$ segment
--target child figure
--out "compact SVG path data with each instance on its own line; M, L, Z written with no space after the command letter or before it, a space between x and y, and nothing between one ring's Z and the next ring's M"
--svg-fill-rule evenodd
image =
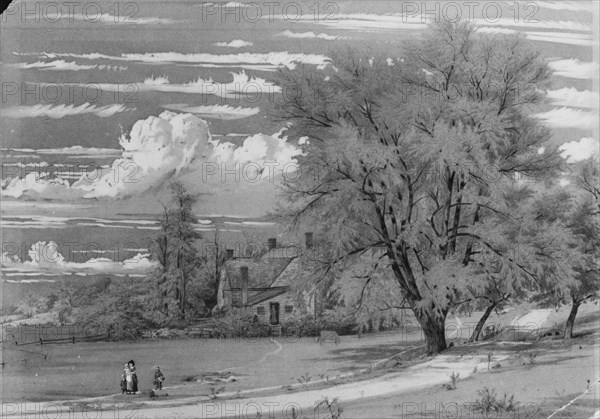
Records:
M155 366L154 369L154 384L155 390L162 390L162 382L163 382L165 378L159 366Z
M135 364L136 363L132 360L128 362L126 372L127 389L126 394L137 394L138 390L138 379Z
M122 394L125 394L127 390L127 382L126 380L128 368L128 364L124 364L124 368L122 373L121 376L120 386L121 388Z

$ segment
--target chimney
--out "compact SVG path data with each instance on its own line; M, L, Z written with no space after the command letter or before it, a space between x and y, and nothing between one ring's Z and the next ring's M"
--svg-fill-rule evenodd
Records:
M269 238L268 241L268 249L270 250L275 249L277 244L276 239L277 238Z
M234 249L226 249L226 259L233 259L234 255Z
M311 248L313 244L313 232L306 232L305 235L305 245L307 249Z
M247 305L248 299L248 267L246 266L242 266L241 268L240 266L241 284L241 306L245 307Z

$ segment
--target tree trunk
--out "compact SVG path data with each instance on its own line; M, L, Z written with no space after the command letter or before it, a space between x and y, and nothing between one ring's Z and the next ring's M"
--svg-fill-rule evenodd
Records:
M565 326L564 335L563 339L571 339L573 336L573 328L579 306L580 306L581 302L574 299L573 298L572 307L570 313Z
M437 354L447 349L447 346L445 336L445 319L438 319L435 315L431 314L431 318L427 313L423 313L416 316L422 328L425 338L427 349L427 354L432 355Z
M474 342L478 340L479 340L480 335L487 320L491 314L498 303L498 302L493 301L491 305L489 305L483 315L478 322L475 329L472 334L469 340L469 342Z

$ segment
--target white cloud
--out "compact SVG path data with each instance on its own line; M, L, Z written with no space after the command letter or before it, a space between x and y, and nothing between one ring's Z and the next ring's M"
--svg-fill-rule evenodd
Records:
M550 68L555 71L555 75L568 78L583 79L597 79L598 77L599 67L597 62L582 62L577 59L562 59L562 60L549 61Z
M585 130L592 130L598 127L598 117L597 112L590 112L582 110L565 107L560 108L556 108L546 112L535 114L536 117L543 120L546 125L555 128L573 128Z
M218 42L213 45L221 47L240 48L250 46L254 45L253 44L252 42L245 41L243 40L238 39L228 42Z
M536 3L537 8L538 7L559 11L563 11L592 12L593 10L593 2L588 0L589 1L578 1L574 0L566 1L555 1L545 0L540 2Z
M313 32L293 32L289 30L286 30L280 34L282 36L295 39L319 39L328 40L347 39L347 37L340 36L334 35L329 35L325 33L321 33L317 34Z
M500 18L496 20L488 19L474 19L473 24L480 27L484 26L499 27L508 27L529 28L537 30L548 29L556 31L556 30L579 31L592 32L593 30L591 25L577 21L568 21L540 20L532 19L530 20L524 19Z
M233 107L229 105L216 105L196 106L192 106L185 104L168 104L163 106L163 108L180 112L191 113L203 118L207 118L227 120L234 120L249 117L257 114L260 112L260 108L254 107Z
M246 199L258 199L255 189L249 188L264 179L272 184L271 189L277 188L273 178L296 170L294 157L302 151L288 142L281 132L272 135L258 134L247 137L239 147L231 143L213 140L206 122L191 114L176 114L167 110L157 117L151 116L135 123L129 135L121 137L122 156L114 161L111 167L101 168L87 174L70 186L66 180L49 178L49 173L28 173L23 180L17 177L3 181L2 196L18 198L53 200L74 200L88 198L103 199L112 198L121 199L136 196L141 196L149 190L158 191L171 180L186 177L190 180L192 192L223 193L226 189L246 194ZM217 170L214 176L206 181L200 181L207 173L207 167ZM232 168L238 172L224 180L219 176Z
M55 241L41 241L32 245L28 253L29 259L22 262L17 255L2 254L2 266L11 272L11 276L22 275L26 276L31 275L50 276L62 274L92 275L97 274L134 274L149 273L158 265L149 259L149 254L139 253L131 258L120 262L107 258L92 258L84 262L75 262L67 260L60 252L60 248Z
M534 41L543 41L553 43L559 43L571 45L584 46L592 46L597 44L594 39L592 34L571 33L559 32L524 32L527 38Z
M527 31L523 32L513 29L498 27L477 27L477 33L489 34L512 35L519 33L523 34L527 38L533 41L541 41L553 43L558 43L572 45L587 46L591 46L595 44L592 34L556 32L537 32Z
M169 18L153 17L140 17L135 14L138 14L134 11L131 15L125 12L121 15L114 15L107 13L96 13L92 12L88 14L74 13L69 13L69 18L79 22L99 23L108 24L117 24L121 25L134 24L146 25L163 24L170 24L175 23L178 21ZM55 20L57 21L65 17L50 10L46 17L49 20ZM96 8L95 12L100 12Z
M590 138L583 138L580 140L566 143L559 147L562 157L566 159L568 163L572 163L586 159L593 156L599 157L600 143L598 139Z
M128 68L124 66L100 65L83 65L77 64L75 61L56 60L48 62L39 61L31 63L12 63L7 65L14 68L23 69L37 69L42 70L65 71L77 71L94 69L112 71L124 71Z
M387 14L383 15L379 14L360 13L344 14L337 13L330 18L314 19L314 16L307 14L300 17L300 19L314 23L332 27L339 29L370 31L393 30L416 30L427 29L428 22L422 22L421 16L415 16L403 14ZM283 15L276 15L272 17L286 19L287 17Z
M93 114L102 117L109 117L121 112L132 111L132 108L128 108L122 104L114 104L99 107L95 105L86 102L78 106L72 104L66 105L63 104L54 106L49 104L40 104L28 106L26 105L9 107L3 109L1 115L5 117L18 119L36 117L48 117L58 119L68 116L87 114Z
M574 87L569 88L565 87L557 90L549 90L547 93L547 97L553 101L556 105L595 109L599 108L599 97L598 92L594 92L589 90L579 91Z
M18 149L3 149L1 150L41 154L62 154L80 156L85 155L89 155L93 156L97 155L108 156L119 156L123 151L119 149L106 148L86 147L77 145L74 146L58 148L42 149L30 149L26 148Z
M329 64L329 58L323 55L298 53L291 53L285 51L281 52L224 54L196 53L189 54L174 52L138 53L121 54L120 56L114 56L97 53L76 54L72 53L49 53L45 52L33 53L12 53L21 56L33 56L44 57L48 59L63 58L67 57L92 60L101 59L119 61L126 61L153 64L192 64L247 65L247 64L282 67L295 68L296 63L315 65L322 68Z
M170 83L169 79L165 76L152 77L145 79L143 83L129 83L125 85L115 84L95 83L93 87L103 90L113 92L119 92L130 91L134 85L137 92L148 91L153 91L175 93L185 93L192 94L213 95L225 98L234 98L247 97L255 100L259 97L265 97L281 91L280 87L262 78L253 76L248 76L243 70L238 73L231 73L233 81L227 82L217 82L210 78L205 80L200 78L190 82L182 84Z

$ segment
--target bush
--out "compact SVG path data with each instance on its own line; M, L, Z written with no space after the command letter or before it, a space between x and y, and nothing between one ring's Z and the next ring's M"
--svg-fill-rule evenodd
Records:
M287 336L296 336L300 337L307 336L317 336L320 330L319 328L319 324L312 314L305 314L285 321L281 323L282 327L282 333Z
M308 336L318 336L321 330L329 330L334 331L340 335L356 334L358 329L358 324L354 316L348 316L339 311L330 310L325 312L320 319L316 319L312 314L305 314L282 322L282 333L289 336L294 335L299 337Z
M246 313L245 311L234 308L222 314L215 316L215 321L216 337L226 336L227 334L231 334L235 336L252 336L257 337L264 336L268 336L270 328L266 325L260 324L255 321L254 315Z
M502 399L497 398L496 393L494 389L491 390L487 388L478 391L479 399L475 401L474 407L475 411L481 412L481 413L484 418L488 418L493 412L493 417L498 417L498 414L513 412L517 409L517 404L514 400L514 394L509 397L505 394Z
M340 335L356 334L358 330L358 323L354 315L345 315L342 310L331 310L324 313L320 322L319 321L320 330L330 330L334 331Z

